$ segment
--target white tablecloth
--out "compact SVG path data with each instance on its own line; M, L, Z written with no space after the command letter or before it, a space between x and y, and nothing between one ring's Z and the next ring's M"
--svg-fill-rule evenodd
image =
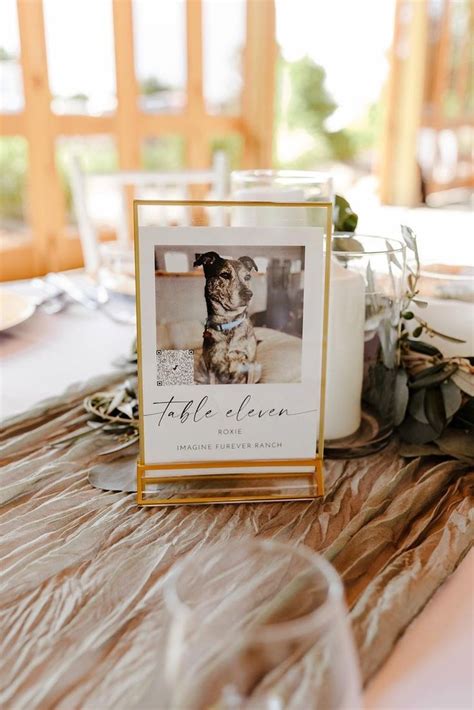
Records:
M472 551L458 569L437 593L401 639L391 657L369 685L365 697L366 707L381 710L468 710L474 706L473 677L474 643L474 555ZM111 360L128 352L134 336L134 326L116 324L100 313L89 312L78 306L72 306L66 311L52 317L38 312L28 321L0 335L1 376L1 413L3 417L21 412L43 398L59 394L70 384L109 371ZM25 287L14 285L15 290L20 291Z

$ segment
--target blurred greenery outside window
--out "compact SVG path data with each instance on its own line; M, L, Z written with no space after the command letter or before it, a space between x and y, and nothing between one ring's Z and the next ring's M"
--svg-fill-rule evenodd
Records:
M151 137L143 141L141 154L142 168L145 170L155 171L168 170L182 170L185 163L185 150L184 141L182 137L178 135L168 135L159 137Z
M310 140L302 152L291 159L280 159L277 154L274 163L280 167L307 169L315 168L325 162L338 161L362 164L369 168L371 156L380 134L383 108L380 102L369 106L364 116L356 123L338 131L327 130L326 121L338 107L326 87L325 70L307 57L292 63L280 59L278 64L275 127L276 136L298 130L305 130ZM21 137L2 137L0 141L0 217L5 224L20 223L25 220L25 191L27 175L27 142ZM79 156L84 171L93 173L112 172L120 168L113 135L80 137L60 137L57 142L57 165L64 189L66 209L69 221L74 222L68 174L68 161L73 153ZM141 148L141 170L178 170L186 168L185 145L182 135L168 135L144 139ZM209 146L210 154L222 149L226 152L232 169L240 168L243 149L243 136L238 134L214 136ZM140 82L141 97L169 96L170 87L151 75ZM74 99L87 102L88 96L81 96Z
M380 101L368 106L364 115L356 122L340 130L332 131L327 128L326 122L334 113L338 107L326 86L326 73L324 68L314 62L307 56L298 61L288 62L280 57L277 70L277 82L275 116L275 128L277 136L287 136L296 131L306 131L309 140L300 154L291 159L282 158L276 153L275 164L279 167L302 169L313 169L325 163L336 161L349 163L360 162L366 164L371 162L371 152L375 147L380 137L383 117L383 105Z
M58 138L56 144L56 162L64 192L66 213L69 223L75 224L75 218L73 210L71 189L69 179L69 166L72 156L78 156L82 169L86 173L107 173L116 171L118 167L118 156L113 136L103 135L95 135L97 136L77 137L62 136Z
M26 220L26 188L28 157L28 150L27 141L21 136L0 137L0 218L2 228L11 229L18 227Z
M243 149L243 137L239 134L229 134L227 135L214 137L211 142L211 154L221 151L226 152L231 170L238 169L241 165Z

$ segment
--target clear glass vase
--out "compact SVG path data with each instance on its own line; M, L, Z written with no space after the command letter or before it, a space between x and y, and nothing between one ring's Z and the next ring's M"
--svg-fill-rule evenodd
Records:
M231 176L232 201L301 202L332 202L334 198L332 178L329 173L312 171L270 170L250 170L246 171L234 171ZM320 226L325 227L325 213L321 210L302 210L299 216L295 214L295 207L285 212L284 207L274 211L270 210L260 210L250 207L240 207L234 215L232 222L234 226L283 226L287 223L293 226L298 218L301 223L310 226Z
M283 710L289 706L310 709L357 710L360 706L360 682L357 662L344 601L341 581L329 563L303 546L297 547L271 541L246 539L208 547L189 555L174 568L165 585L165 600L170 616L165 671L168 694L164 706L179 710L201 710L212 708L223 710Z
M347 458L365 455L379 450L387 444L394 429L395 415L395 398L398 368L398 345L401 303L405 290L405 246L401 241L376 236L352 235L335 235L333 242L333 257L331 291L326 408L326 456L334 458ZM363 310L357 307L361 295L363 300ZM336 400L340 406L333 406Z
M423 333L423 339L438 348L445 357L474 357L474 265L468 265L422 262L419 279L417 285L420 300L424 301L426 305L423 309L414 302L412 309L415 315L414 328L421 321L427 322L432 330ZM461 246L454 250L454 259L461 259L462 250ZM444 333L454 337L458 341L448 340L436 333Z

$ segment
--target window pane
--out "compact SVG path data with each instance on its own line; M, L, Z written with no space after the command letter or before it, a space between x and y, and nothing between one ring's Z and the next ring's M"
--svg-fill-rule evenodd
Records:
M148 113L180 112L186 104L186 3L182 0L163 2L151 2L147 0L133 0L133 11L135 66L140 92L140 107Z
M208 112L216 114L238 114L240 110L240 100L241 96L243 55L246 33L246 5L245 0L227 0L223 3L219 0L204 0L203 7L203 42L204 64L204 95Z
M53 96L52 107L56 114L82 114L99 115L112 112L116 106L115 70L112 7L111 0L81 0L81 2L64 2L64 0L44 0L44 13L46 44L50 87Z
M17 13L16 0L2 0L2 7L0 27L0 112L11 113L22 111L24 104L22 76L20 62L20 44Z
M114 140L110 136L100 135L81 138L72 138L63 136L58 139L56 145L56 151L58 168L64 187L67 211L70 222L75 223L75 218L69 177L71 157L75 156L79 158L82 170L86 173L109 173L117 170L118 162L117 152ZM87 181L87 202L92 220L98 225L103 226L114 227L116 222L116 216L121 210L120 195L114 186L106 182L104 178L99 178L94 185L93 179Z
M26 207L25 192L27 173L27 142L22 136L0 137L0 229L8 232L21 230L24 226Z
M184 163L184 142L181 136L173 135L147 139L143 142L142 149L142 164L145 170L177 170L182 168Z
M211 153L213 154L219 151L222 151L226 153L229 165L232 170L239 168L241 164L243 149L243 137L239 134L229 134L219 137L214 137L211 142Z
M144 169L150 171L174 171L183 169L184 163L184 141L182 137L177 135L169 135L160 137L148 138L142 143L142 164ZM135 198L140 199L157 199L180 200L189 199L189 195L186 189L171 184L166 186L151 185L147 187L142 187L135 190ZM157 224L165 224L165 211L159 207L150 208L149 216L154 218ZM173 208L170 213L167 209L166 214L178 222L179 216L183 210L179 208Z

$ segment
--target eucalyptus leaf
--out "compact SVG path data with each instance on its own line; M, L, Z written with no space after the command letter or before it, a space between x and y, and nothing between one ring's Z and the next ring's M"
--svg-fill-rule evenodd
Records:
M403 268L398 258L394 252L392 251L393 247L392 246L388 240L385 240L386 248L389 261L396 265L403 272Z
M444 333L442 333L428 326L430 333L434 334L443 339L453 343L461 344L465 344L466 342L465 340L454 337Z
M133 410L130 402L125 402L117 407L117 410L121 412L127 416L128 418L133 419Z
M441 356L442 354L440 350L431 344L426 343L422 341L409 339L406 341L412 351L428 355L437 356Z
M126 393L124 388L119 388L114 394L107 409L106 413L111 414L121 404L125 397Z
M451 419L461 406L462 402L462 395L458 386L453 382L451 377L450 381L445 381L441 386L441 392L443 399L447 419Z
M414 390L426 387L431 387L440 384L451 377L458 367L455 363L444 367L445 369L437 370L431 374L424 374L433 368L429 368L415 376L418 379L413 378L411 382L409 382L409 387Z
M412 377L412 382L416 382L420 380L444 370L445 366L445 362L440 362L423 370Z
M442 456L444 455L434 443L422 444L418 444L403 442L402 441L399 452L402 457L411 458L426 456Z
M436 432L438 437L442 433L447 424L447 417L443 398L440 387L431 387L425 390L425 397L424 401L425 413L428 421L431 426Z
M340 195L336 194L334 208L334 232L354 232L357 226L358 220L358 216L352 209L348 201Z
M401 230L403 239L408 248L416 254L417 256L418 252L416 240L416 237L412 229L406 225L401 225Z
M402 367L397 370L394 389L394 414L393 414L395 426L399 426L405 417L409 399L409 390L407 385L408 381L408 376L406 372Z
M451 427L450 426L436 442L436 444L440 449L444 453L474 465L474 437L471 432L459 430Z
M471 397L474 397L474 374L468 373L462 370L463 369L458 369L452 376L452 380L463 392Z
M347 199L342 196L343 195L336 194L335 199L335 203L338 207L347 208L351 209L350 208L350 204Z
M390 369L384 366L381 361L369 367L367 375L364 381L363 401L369 405L384 419L393 420L394 402L394 390L397 373L396 369Z
M425 411L425 399L426 389L424 388L411 393L409 400L408 410L411 416L419 422L425 424L429 424Z
M424 424L418 421L409 415L408 415L399 427L399 433L403 441L415 444L425 444L437 439L437 433L430 424Z

